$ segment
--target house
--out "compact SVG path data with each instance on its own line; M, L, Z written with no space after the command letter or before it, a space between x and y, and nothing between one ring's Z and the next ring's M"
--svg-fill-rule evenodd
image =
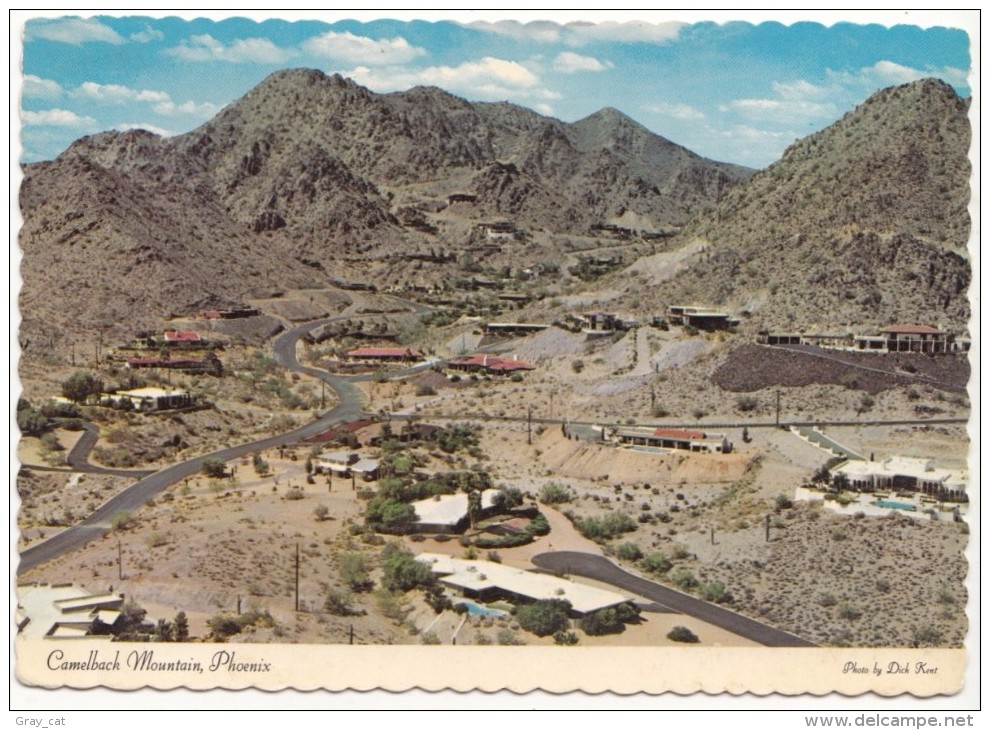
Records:
M16 616L18 634L28 639L45 639L52 640L86 638L99 638L110 639L112 630L120 622L124 600L124 595L111 593L93 594L73 584L57 584L34 583L17 586L18 602Z
M917 491L943 499L958 499L965 496L968 482L968 473L964 470L949 470L936 468L932 459L901 457L891 457L881 462L852 459L839 463L828 472L833 480L838 476L844 477L852 489L863 491L874 491L886 489L900 491Z
M673 305L668 308L668 313L672 322L679 323L685 326L691 326L697 329L707 331L725 330L733 328L740 323L739 319L733 318L730 314L707 307L691 305Z
M461 192L456 192L448 195L447 199L448 201L448 205L459 202L474 203L477 201L477 195L473 193Z
M112 406L119 406L123 400L130 401L131 407L135 410L145 412L152 412L190 407L196 404L193 397L188 391L174 390L169 390L153 387L146 387L101 395L101 403Z
M416 532L437 533L460 532L468 526L468 494L461 492L455 494L439 495L411 503L418 517L414 525ZM481 492L481 511L478 518L490 517L497 509L495 498L502 490L488 489Z
M488 240L499 241L509 241L515 238L516 229L513 223L506 221L494 221L496 222L480 223L478 227Z
M339 477L358 476L367 481L375 480L379 477L380 469L380 462L374 459L364 458L358 453L351 451L338 451L334 452L325 452L319 455L313 463L313 473L318 474L330 473Z
M617 442L628 445L708 453L731 453L732 447L725 434L688 429L660 427L655 429L641 428L620 428L615 431L613 437Z
M454 358L446 361L446 368L456 371L502 375L518 372L534 370L536 365L515 359L507 359L485 354L477 354L468 356Z
M411 362L422 360L424 356L420 351L406 347L362 347L348 352L347 357L353 360L377 362Z
M881 334L887 337L887 352L916 352L930 354L940 354L949 352L950 341L947 334L933 327L915 324L895 324L882 329Z
M550 327L551 325L535 323L507 322L493 322L485 324L484 328L485 334L498 335L526 335L540 332Z
M163 336L163 341L165 345L182 346L197 345L201 343L201 338L198 332L194 331L166 330Z
M260 309L249 307L232 307L230 308L222 308L202 310L197 314L200 319L226 319L243 318L261 315Z
M179 370L187 372L208 372L217 368L219 361L215 359L211 360L183 357L141 357L139 358L128 358L125 365L128 369L161 368Z
M802 335L798 333L770 332L765 330L758 333L757 342L761 344L777 346L782 345L798 345L802 344Z
M630 600L626 595L546 574L533 572L486 560L466 560L435 553L422 553L415 558L429 565L440 583L459 592L466 597L486 601L505 599L515 603L529 603L541 600L559 599L568 601L571 606L571 618L579 618L603 609L617 606Z

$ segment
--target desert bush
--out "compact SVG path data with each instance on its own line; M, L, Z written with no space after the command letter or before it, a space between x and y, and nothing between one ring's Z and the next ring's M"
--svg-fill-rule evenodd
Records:
M626 532L633 532L637 527L636 522L623 512L614 512L600 518L590 517L578 519L575 523L576 528L585 536L596 541L602 541L610 539Z
M348 591L332 588L328 592L324 603L324 607L327 612L337 616L347 616L353 613L352 595Z
M622 544L616 549L616 553L621 559L634 561L642 558L643 554L639 546L631 542L627 542Z
M326 520L329 515L329 508L323 504L318 504L314 509L314 516L316 520L321 522Z
M740 396L736 403L738 410L745 412L754 411L758 406L759 402L754 396Z
M339 570L340 579L353 591L367 591L374 585L370 577L370 570L365 556L356 552L343 553L340 559Z
M201 473L210 478L223 478L226 474L226 466L224 462L217 458L209 458L204 461L200 468Z
M420 586L428 586L433 584L434 580L433 572L428 564L415 559L413 555L395 543L389 543L382 552L383 577L381 582L384 589L391 591L399 591L404 592Z
M731 595L727 590L724 584L720 582L709 582L702 585L701 595L706 600L715 603L724 603L731 600Z
M698 643L699 639L689 628L682 626L675 626L667 633L667 638L673 641L685 643Z
M658 574L662 574L671 570L672 564L670 560L662 553L654 553L642 559L642 566L651 573Z
M862 611L858 608L850 604L842 604L838 609L838 616L843 619L852 620L859 619L862 615Z
M114 514L111 519L111 526L113 530L125 530L133 524L134 518L131 512L125 510L121 510Z
M575 632L562 630L554 633L553 637L555 645L568 646L573 646L579 644L579 637Z
M293 487L287 491L284 497L287 500L295 501L302 500L305 496L302 490L298 487Z
M547 599L538 601L518 607L515 613L516 618L523 629L542 637L567 629L569 625L568 615L571 608L570 602L562 599Z
M574 496L570 489L564 485L554 482L546 483L540 490L539 495L540 502L547 504L558 504L571 502Z
M689 590L697 587L699 583L691 571L682 567L675 570L670 577L671 581L680 588L685 590Z

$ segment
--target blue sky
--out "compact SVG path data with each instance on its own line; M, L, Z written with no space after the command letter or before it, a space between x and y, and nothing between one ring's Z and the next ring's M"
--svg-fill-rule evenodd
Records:
M166 136L191 131L278 68L307 67L340 73L379 93L431 84L473 101L510 101L565 121L575 121L605 106L615 107L655 132L706 157L760 168L776 160L790 143L832 123L878 89L928 76L937 76L969 96L970 42L957 14L865 16L857 23L777 22L685 22L653 12L648 23L617 14L618 21L503 21L472 15L454 22L437 18L426 20L342 20L331 22L300 18L258 20L130 16L22 16L21 160L28 162L54 158L77 137L104 130L140 127Z

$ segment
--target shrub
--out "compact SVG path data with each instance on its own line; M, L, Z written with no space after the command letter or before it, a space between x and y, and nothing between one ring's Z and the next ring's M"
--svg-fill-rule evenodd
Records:
M605 608L585 616L580 622L580 627L586 634L595 636L616 633L618 633L624 630L624 624L619 618L617 611L613 608Z
M542 637L567 629L569 625L568 615L571 608L570 602L562 599L549 599L536 601L518 608L515 615L521 627L525 630Z
M111 526L113 530L125 530L133 524L134 520L132 513L125 510L121 510L114 514L111 519Z
M597 541L607 540L626 532L634 531L637 527L636 522L623 512L614 512L600 518L591 517L579 519L575 522L575 526L584 536Z
M553 637L555 645L568 646L573 646L579 644L579 637L575 632L562 630L554 633Z
M329 508L323 504L318 504L314 509L314 515L317 521L321 522L326 520L329 514Z
M297 501L298 500L302 500L305 496L302 490L298 487L294 487L287 491L284 497L287 500Z
M671 579L673 583L682 589L689 590L698 586L698 582L691 571L682 567L674 571L671 575Z
M667 638L673 641L685 643L699 643L699 638L688 628L680 625L672 628L668 633Z
M499 645L508 646L519 645L520 643L516 636L515 632L507 628L503 628L498 631L496 639Z
M207 458L201 466L201 471L206 477L213 478L223 478L226 474L226 466L224 462L217 458Z
M580 373L584 370L585 365L584 361L580 359L574 359L571 364L572 370L576 373Z
M833 594L829 593L823 593L820 597L818 603L823 607L831 607L837 605L837 598Z
M432 396L436 395L436 390L432 386L426 385L420 385L416 390L416 396Z
M354 591L367 591L373 586L373 582L370 578L370 572L365 557L359 553L353 552L343 553L340 559L339 574L341 580Z
M843 619L852 620L859 619L862 615L862 611L858 608L850 604L844 604L838 608L838 616Z
M567 503L572 501L574 496L570 489L564 485L555 482L551 482L544 485L539 492L539 501L545 504L554 504Z
M642 558L643 554L639 546L631 542L626 542L618 547L616 553L621 559L634 561Z
M725 585L720 582L709 582L702 585L702 597L706 600L715 603L723 603L731 600L731 595L726 589Z
M425 645L439 645L441 642L439 638L435 633L429 631L423 633L420 638L421 643Z
M749 396L742 396L737 399L737 407L739 411L747 412L755 410L758 405L758 401L755 397Z
M327 612L337 616L347 616L353 614L352 596L348 591L332 588L328 592L324 603L324 607Z

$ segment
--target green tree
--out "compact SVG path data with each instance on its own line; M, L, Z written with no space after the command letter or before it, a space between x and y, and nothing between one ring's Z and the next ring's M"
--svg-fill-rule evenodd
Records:
M84 403L90 395L99 395L103 390L103 383L94 377L91 373L84 371L77 371L62 383L62 392L63 396L77 403Z
M616 633L618 633L624 630L624 625L615 608L610 607L601 609L582 618L580 622L580 627L586 634L595 636Z
M173 622L174 630L174 640L177 642L181 642L188 641L189 637L189 626L187 617L184 611L179 611L176 615Z
M210 478L223 478L226 474L226 466L224 462L217 458L208 458L201 464L201 472L206 476Z
M42 412L36 409L27 401L20 399L17 406L17 426L24 436L41 436L49 427L49 422Z
M435 580L431 567L427 563L416 560L412 554L394 543L390 543L383 551L383 576L381 582L382 586L388 591L400 591L405 592L420 586L431 586Z
M370 570L366 558L358 552L349 552L343 554L340 559L339 571L340 579L353 591L368 591L374 584L370 577Z
M522 628L541 637L550 635L568 629L570 625L569 614L571 607L570 602L564 599L540 600L521 606L516 610L516 618Z
M165 619L158 619L155 631L155 641L162 642L169 642L174 641L175 634L173 624Z
M111 527L115 530L125 530L133 523L134 519L132 513L122 509L114 514L111 519Z
M321 522L326 520L329 514L329 508L323 504L318 504L314 509L314 515L317 521Z

